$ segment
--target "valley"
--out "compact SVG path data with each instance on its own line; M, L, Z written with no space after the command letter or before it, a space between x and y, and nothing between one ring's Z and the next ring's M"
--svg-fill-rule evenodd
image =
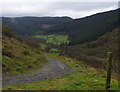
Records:
M118 14L120 12L120 8L115 10L113 10L96 14L89 16L83 18L73 19L69 17L22 17L12 18L2 17L3 21L2 28L2 65L3 77L2 75L3 90L101 90L105 91L106 82L107 74L106 76L107 68L107 52L112 52L112 68L111 79L110 90L120 90L119 81L118 79L120 75L119 68L120 63L118 54L119 44L118 39L119 41L119 36L118 32L120 29L120 24L118 20L119 19Z

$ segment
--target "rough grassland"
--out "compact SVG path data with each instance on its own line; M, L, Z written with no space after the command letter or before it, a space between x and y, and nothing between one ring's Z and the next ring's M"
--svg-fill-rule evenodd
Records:
M18 84L7 86L2 89L6 90L5 89L24 90L105 90L105 84L106 76L105 71L101 70L97 70L91 67L87 66L83 63L72 59L70 58L58 57L50 55L48 56L62 61L67 64L71 67L73 72L67 76L62 78L51 79L42 81L38 81L30 83L22 84ZM112 79L111 86L111 90L117 90L118 88L118 81L114 79Z
M3 70L3 74L11 74L22 73L27 72L32 70L32 71L37 69L45 65L47 61L46 59L39 50L34 49L28 46L23 43L22 43L17 40L13 38L9 38L5 37L3 39L3 53L2 62Z
M68 40L68 36L66 35L35 35L37 36L33 36L33 38L40 38L45 39L47 43L51 43L55 45L66 44L67 44L71 41Z

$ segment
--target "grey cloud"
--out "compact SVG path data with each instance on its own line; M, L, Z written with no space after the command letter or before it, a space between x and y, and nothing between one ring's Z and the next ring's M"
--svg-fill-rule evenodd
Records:
M69 16L73 18L79 18L87 16L100 12L112 10L117 8L117 2L39 2L39 0L35 0L34 2L31 0L30 1L22 0L20 2L16 2L14 1L16 0L12 0L15 2L12 2L6 3L8 2L3 2L3 7L2 7L3 9L2 16L16 17L19 16L41 16L39 17L44 16Z
M62 9L66 9L79 10L90 10L100 8L104 8L109 7L114 5L118 5L117 4L116 2L63 2L57 3L59 2L55 3L51 3L51 8L55 9L53 8Z

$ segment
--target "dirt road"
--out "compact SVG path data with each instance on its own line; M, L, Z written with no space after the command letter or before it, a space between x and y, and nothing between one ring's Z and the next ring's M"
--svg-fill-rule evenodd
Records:
M50 58L47 56L45 57L47 58L49 62L43 67L35 72L27 74L21 74L7 75L3 75L3 82L2 80L3 86L12 84L27 83L40 80L44 80L54 78L62 77L68 74L70 71L71 70L70 67L69 67L65 64L62 62L61 61Z

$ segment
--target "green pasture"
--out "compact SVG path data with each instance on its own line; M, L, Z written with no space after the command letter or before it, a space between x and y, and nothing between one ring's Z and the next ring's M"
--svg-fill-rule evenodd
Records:
M47 43L51 43L55 45L65 44L69 44L70 40L69 42L68 37L67 35L35 35L37 36L33 36L33 38L38 38L45 39Z

